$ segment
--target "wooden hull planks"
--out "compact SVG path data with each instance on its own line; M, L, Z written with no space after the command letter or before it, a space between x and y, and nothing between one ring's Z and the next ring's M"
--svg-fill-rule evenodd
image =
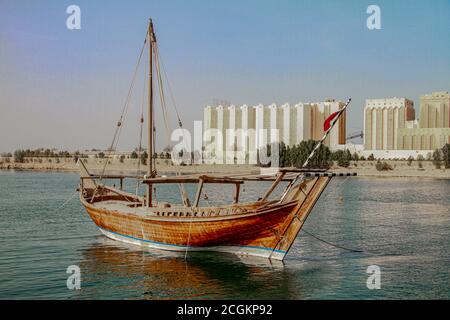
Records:
M154 214L144 215L128 213L117 210L109 209L107 205L100 207L95 205L104 201L111 201L114 197L107 195L91 204L81 195L81 200L92 220L105 235L112 239L152 248L175 251L215 251L257 256L280 260L286 255L307 217L331 178L322 176L307 180L294 190L290 200L282 203L271 202L264 205L258 203L251 205L236 205L231 207L235 214L202 216L193 216L192 211L187 211L184 216L163 216ZM245 208L244 213L239 213L239 208Z

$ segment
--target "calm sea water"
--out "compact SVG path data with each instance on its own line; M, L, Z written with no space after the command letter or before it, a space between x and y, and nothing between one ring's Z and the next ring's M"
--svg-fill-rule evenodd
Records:
M161 252L147 251L118 243L101 236L75 196L61 209L57 209L73 195L79 175L63 173L0 172L0 299L178 299L182 298L201 299L207 298L228 299L411 299L419 298L432 299L450 299L450 180L384 178L376 179L361 178L333 179L303 227L309 234L301 232L284 263L271 263L263 259L245 259L232 255L208 253L189 253L185 261L184 255L169 255ZM68 265L78 265L81 270L81 290L69 290L65 284L68 276L66 272ZM366 272L368 265L378 265L381 270L381 290L369 290L365 284L368 276ZM244 197L251 198L267 185L256 185L245 190ZM310 234L342 247L365 250L361 253L337 248L316 239ZM169 199L175 190L166 190Z

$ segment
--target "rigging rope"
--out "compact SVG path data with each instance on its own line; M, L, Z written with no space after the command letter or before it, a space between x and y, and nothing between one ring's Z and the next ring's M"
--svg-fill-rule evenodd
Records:
M154 47L153 56L150 60L155 63L159 97L168 141L170 146L170 126L166 100L163 87L163 80L162 73L164 73L170 91L170 95L177 118L179 127L181 128L182 124L170 82L168 78L160 55L158 46L156 42L153 42ZM132 79L119 119L116 126L111 144L107 152L107 156L100 175L100 181L102 180L112 152L117 149L124 121L128 112L133 91L135 86L137 75L146 46L151 44L147 33L134 70ZM143 116L145 93L145 80L141 109L139 140L139 147L138 164L137 169L139 175L142 152ZM180 190L182 194L184 203L189 205L189 200L184 185L180 185ZM183 130L183 142L185 143L186 151L191 149L186 145L188 141L185 136L185 132ZM153 158L155 150L155 143L153 146L153 150L148 150L149 156ZM155 119L153 125L154 131L151 133L155 139ZM139 192L139 181L136 187L136 196ZM179 168L175 167L177 175L180 175ZM152 170L156 170L155 166Z
M167 107L163 85L163 80L161 70L160 59L159 48L156 43L154 47L155 61L156 72L157 78L158 90L161 108L166 132L166 136L169 146L171 141L170 138L170 128L168 112ZM183 184L179 184L180 191L183 201L183 205L190 206L188 195L185 188ZM178 123L180 128L182 127L182 123L180 119L174 101L174 108L178 118ZM187 140L185 136L185 132L183 130L183 141L187 150L191 149L187 147ZM181 175L179 168L175 166L176 175ZM169 84L169 81L166 74L166 80Z
M168 142L170 146L170 128L168 112L167 107L163 85L163 80L161 70L161 64L163 69L164 74L169 87L170 93L172 99L173 105L177 118L179 127L182 128L182 124L177 108L171 87L166 73L163 65L162 64L161 57L159 53L159 47L155 44L154 52L155 56L155 64L157 77L158 89L162 113ZM187 192L183 184L180 183L179 186L183 201L183 205L190 206L190 204ZM186 248L184 258L186 261L189 248L191 234L192 218L189 223L189 229ZM190 150L187 145L187 140L185 136L185 132L183 130L183 140L185 144L186 150ZM176 173L178 175L180 175L179 167L175 167Z
M170 133L168 116L167 112L166 103L165 97L163 89L163 83L160 70L160 66L158 56L159 58L158 50L158 46L155 45L155 64L157 76L158 86L158 90L159 94L162 113L165 126L166 130L167 135L168 134Z
M165 68L164 63L159 53L159 51L157 51L158 62L159 61L161 62L161 66L169 88L170 97L171 97L175 113L176 113L177 118L179 127L181 128L183 126L181 120L175 100L171 84L167 75Z
M143 45L141 49L137 63L135 67L131 83L128 92L119 120L117 123L112 142L108 151L108 156L103 167L102 171L100 175L100 181L105 173L106 167L109 161L108 160L112 152L117 146L120 136L123 120L124 122L129 106L129 104L133 90L138 70L144 51L147 41L147 34L146 36Z
M163 80L161 71L160 70L162 69L165 79L169 88L169 91L173 106L178 122L178 127L182 129L183 125L181 119L179 115L178 109L174 96L170 81L165 70L163 62L161 56L159 52L159 48L157 45L155 51L155 56L157 63L157 71L159 75L161 85L161 89L162 87ZM186 150L190 150L190 149L187 144L187 141L184 130L182 133L183 135L183 140ZM163 92L164 102L164 107L166 110L166 105L164 92L162 91ZM170 145L170 141L169 139L169 143Z
M147 83L147 72L148 64L147 62L144 66L143 71L143 84L142 101L141 106L140 125L139 140L137 168L137 176L141 175L140 174L141 157L142 149L143 130L144 118L144 114L145 96L146 90L145 90ZM140 184L138 178L136 181L136 196L140 195L139 194L139 188Z

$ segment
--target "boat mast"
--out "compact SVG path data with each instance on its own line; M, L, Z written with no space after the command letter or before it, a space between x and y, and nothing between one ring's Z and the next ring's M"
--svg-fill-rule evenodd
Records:
M147 176L151 179L153 176L153 130L154 132L153 123L153 46L156 41L156 39L153 28L152 20L150 18L148 29L149 53L149 73L148 96L148 160ZM147 189L147 206L150 207L152 206L152 184L148 184Z

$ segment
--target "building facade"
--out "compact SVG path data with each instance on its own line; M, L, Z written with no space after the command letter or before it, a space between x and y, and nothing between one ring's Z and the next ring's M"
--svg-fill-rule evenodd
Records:
M431 151L442 148L446 143L450 143L450 128L405 128L398 131L398 150L429 150Z
M403 98L379 99L366 100L366 104L364 112L364 150L434 150L440 148L450 141L450 94L447 92L434 92L420 96L420 103L419 120L415 120L415 114L412 100Z
M364 149L369 150L397 150L397 136L400 129L406 128L408 121L413 121L415 117L414 102L405 98L390 98L386 99L367 99L364 111Z
M449 110L450 102L450 94L447 92L434 92L430 94L421 95L420 100L419 126L419 128L450 128L450 114Z
M420 96L420 103L419 120L411 123L405 128L398 131L397 144L399 150L434 150L443 147L446 143L450 143L450 115L449 111L450 101L450 94L447 92L434 92Z
M280 106L273 104L267 106L261 105L250 106L244 105L239 107L232 105L228 107L220 106L208 106L204 107L203 148L205 157L215 157L227 163L256 163L257 150L271 143L282 142L290 147L306 140L320 140L324 135L323 125L326 118L344 106L344 102L329 100L324 102L312 103L298 103L294 105L287 103ZM345 111L325 142L333 150L338 144L345 144L346 126L346 117Z

